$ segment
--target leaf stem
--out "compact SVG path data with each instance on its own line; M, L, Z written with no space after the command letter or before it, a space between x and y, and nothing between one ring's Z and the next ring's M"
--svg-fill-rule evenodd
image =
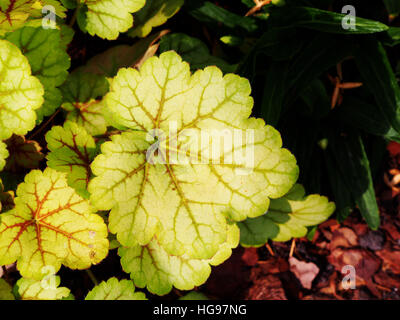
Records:
M72 27L75 23L76 22L79 10L81 8L81 4L80 1L78 1L77 6L71 19L69 23L69 27Z
M30 136L28 140L32 139L35 136L43 130L55 117L60 111L62 109L58 108L56 112L54 112L52 116L43 124L41 126L37 131L33 132Z
M87 269L85 270L91 280L94 284L96 286L98 286L99 283L97 279L93 273L90 269Z

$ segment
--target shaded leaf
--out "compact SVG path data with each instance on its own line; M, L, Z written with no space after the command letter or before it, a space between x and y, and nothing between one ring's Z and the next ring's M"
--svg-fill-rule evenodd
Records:
M152 0L150 1L146 1L145 5L140 11L135 14L134 21L134 26L128 33L129 36L134 37L146 37L151 31L155 27L160 26L177 13L183 4L185 0Z
M36 141L26 140L24 136L14 135L6 141L7 147L10 153L10 155L7 159L5 170L16 172L22 169L33 169L38 168L40 161L44 158L44 154L41 151L42 148L40 146Z

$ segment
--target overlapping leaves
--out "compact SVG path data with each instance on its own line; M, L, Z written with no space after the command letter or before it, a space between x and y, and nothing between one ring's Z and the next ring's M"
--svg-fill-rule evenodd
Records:
M107 122L104 115L104 106L100 99L108 90L108 82L104 76L91 73L78 69L69 75L69 77L61 88L64 102L61 106L68 111L67 119L76 123L86 129L87 132L92 135L100 135L105 133L107 129Z
M325 197L318 195L310 195L306 197L304 188L300 185L295 185L289 193L282 198L271 200L270 208L266 214L256 218L246 220L239 223L241 233L241 237L240 241L243 246L259 246L263 245L270 239L277 241L287 241L293 238L305 237L307 231L307 227L317 225L326 220L335 211L335 205Z
M100 262L108 253L107 228L101 217L93 213L89 203L78 195L73 189L69 187L64 173L60 173L48 167L44 172L33 170L25 177L25 182L18 186L15 202L15 208L1 215L0 232L0 265L5 265L17 261L17 267L23 277L40 280L47 272L49 267L53 273L58 271L62 264L74 269L85 269L96 263Z
M19 298L23 300L59 300L67 298L70 294L70 290L65 287L59 287L60 283L60 276L52 276L47 279L38 280L23 278L17 281L16 285Z
M52 168L59 171L67 173L68 181L69 186L73 187L81 196L88 198L87 188L90 178L91 173L90 168L90 164L95 157L96 147L93 137L87 133L85 129L72 122L68 121L62 126L54 126L46 135L46 140L50 151L47 156L48 161L47 162L48 167Z
M16 46L6 40L0 40L0 106L0 140L4 140L10 138L13 133L23 135L33 128L35 124L36 116L35 110L39 108L43 102L43 87L38 79L31 75L31 68L27 60Z
M70 66L70 58L65 50L65 44L61 38L62 32L57 29L48 29L28 27L24 27L6 35L6 39L18 46L24 53L30 64L33 74L40 80L43 85L45 90L44 97L44 104L37 112L38 120L41 121L44 116L49 116L61 105L62 97L60 90L58 88L66 79L68 75L67 71Z
M102 38L110 40L116 39L121 32L126 32L133 24L133 20L132 13L136 12L142 8L145 4L145 0L81 0L87 7L86 20L86 30L92 35L96 35Z
M137 130L113 136L111 141L101 145L102 154L96 157L91 167L96 177L90 183L91 202L100 210L110 210L109 227L123 246L134 248L129 250L149 250L144 246L156 246L158 251L168 255L184 257L188 260L208 260L215 256L220 248L227 240L227 218L239 221L249 217L256 217L263 214L268 208L270 196L275 198L286 194L297 179L298 171L294 157L285 149L281 149L282 143L278 132L260 120L249 117L253 105L248 81L233 74L223 75L217 67L210 67L190 75L189 65L173 52L167 52L160 56L151 58L144 63L139 72L133 69L121 69L111 83L111 89L104 99L116 122L122 126ZM184 146L195 147L194 141L178 134L189 129L197 139L203 130L236 130L245 134L226 150L222 157L211 154L212 140L200 151L206 162L197 163L183 154ZM155 141L147 132L161 129L171 139L176 137L178 141L174 151L164 139L166 153L161 152L153 158L146 155ZM255 166L242 158L232 157L231 162L220 163L216 160L227 159L239 149L243 154L250 147ZM176 151L180 160L176 163L168 160L164 163L156 163ZM254 139L247 138L246 130L254 133ZM169 128L176 124L176 134ZM151 261L143 262L146 269Z

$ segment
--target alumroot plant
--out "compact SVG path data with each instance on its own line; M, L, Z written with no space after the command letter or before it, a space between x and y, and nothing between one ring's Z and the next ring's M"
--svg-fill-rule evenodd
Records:
M145 299L144 293L135 292L135 287L146 288L149 292L160 295L168 294L172 289L190 290L204 283L210 275L211 267L223 263L240 243L245 246L260 246L270 239L282 241L306 235L308 226L318 225L334 212L334 204L319 195L305 196L304 188L296 183L299 173L295 157L283 147L279 132L261 119L251 117L254 102L249 81L232 73L224 74L217 66L209 66L192 72L188 63L172 50L144 59L143 54L133 63L111 64L107 54L69 74L70 59L65 49L73 36L72 29L63 24L56 31L35 26L35 17L30 9L48 5L63 8L59 2L18 0L18 8L13 1L0 6L2 14L8 17L21 16L27 24L1 26L4 33L0 45L0 163L5 190L1 189L0 200L3 207L0 216L0 266L14 263L22 277L16 284L17 297L23 299L73 299L68 288L60 287L60 278L55 275L63 266L73 269L88 269L104 260L110 250L117 249L122 268L132 279L119 281L114 277L98 285L87 295L85 299ZM129 33L143 36L167 17L146 21L149 15L162 15L163 10L152 10L161 1L147 2L143 0L114 1L98 1L62 2L76 8L77 15L83 7L89 9L84 17L88 33L112 40L132 26L132 13L142 9L137 15L138 23ZM0 299L10 293L9 284L0 279ZM42 148L31 139L41 136L48 163L42 163ZM183 1L171 1L170 17L181 7ZM50 126L57 115L64 123ZM123 15L116 23L115 17L122 9Z

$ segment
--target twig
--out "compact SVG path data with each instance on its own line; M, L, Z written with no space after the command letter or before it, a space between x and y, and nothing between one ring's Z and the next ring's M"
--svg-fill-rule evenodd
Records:
M289 256L290 257L292 257L295 249L296 243L294 238L293 238L290 251Z
M267 249L271 255L271 256L275 256L274 252L271 247L267 242L266 245L265 245Z

